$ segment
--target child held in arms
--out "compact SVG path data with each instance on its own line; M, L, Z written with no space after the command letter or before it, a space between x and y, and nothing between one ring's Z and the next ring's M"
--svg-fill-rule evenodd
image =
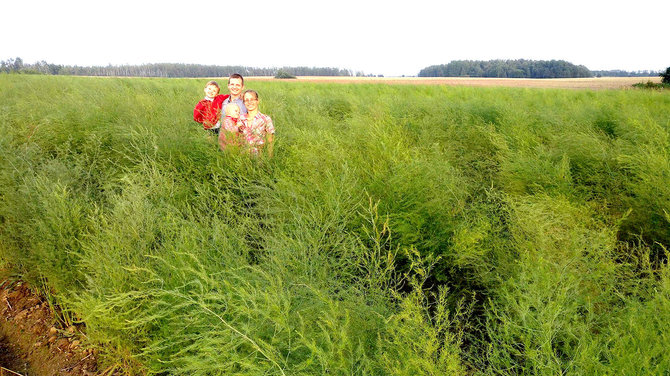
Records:
M229 97L229 94L223 95L219 94L220 88L216 81L209 81L204 88L205 98L199 101L194 108L193 117L195 121L202 124L204 129L212 132L218 135L221 124L220 121L222 105L223 101Z
M225 112L225 116L222 122L222 130L219 135L219 144L221 149L224 150L232 146L240 146L240 131L238 123L240 116L241 108L235 103L229 103L224 108Z

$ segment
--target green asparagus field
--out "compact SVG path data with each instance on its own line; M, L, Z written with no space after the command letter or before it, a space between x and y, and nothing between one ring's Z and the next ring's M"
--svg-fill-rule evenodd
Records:
M260 111L272 117L276 130L273 159L223 151L192 117L193 106L202 97L205 80L6 75L0 76L0 266L36 287L61 307L60 320L86 324L87 345L104 349L103 365L128 374L185 375L668 375L670 360L670 92L647 90L579 90L248 81L245 87L259 91Z

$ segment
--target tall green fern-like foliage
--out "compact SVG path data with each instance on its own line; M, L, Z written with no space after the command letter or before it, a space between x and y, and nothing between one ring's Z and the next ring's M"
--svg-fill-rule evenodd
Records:
M27 279L44 285L75 320L86 322L91 343L107 345L106 363L124 364L135 358L143 365L128 372L183 375L250 374L292 375L527 374L661 374L668 364L666 326L668 311L667 277L668 213L666 180L669 100L664 92L539 90L359 84L353 85L249 81L246 85L261 92L261 111L272 116L277 130L276 154L272 160L219 151L215 140L190 119L204 83L193 80L115 79L0 76L0 263Z

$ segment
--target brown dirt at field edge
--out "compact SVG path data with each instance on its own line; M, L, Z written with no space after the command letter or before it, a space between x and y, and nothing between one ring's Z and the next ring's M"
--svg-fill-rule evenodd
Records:
M29 368L28 362L16 355L12 345L8 339L4 335L0 334L0 368L0 375L4 376L3 372L9 374L8 370L19 373L23 375L28 375L33 373Z
M48 304L36 294L23 282L5 279L0 282L0 367L0 375L17 375L45 376L60 375L69 376L98 375L97 362L97 350L82 348L81 343L81 330L73 326L66 328L59 328Z

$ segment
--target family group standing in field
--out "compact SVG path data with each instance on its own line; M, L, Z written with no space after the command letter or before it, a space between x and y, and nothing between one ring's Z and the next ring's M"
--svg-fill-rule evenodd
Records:
M228 85L229 94L220 94L220 85L215 81L209 81L204 88L205 98L199 101L194 108L193 117L195 121L203 125L204 129L211 132L218 137L219 146L223 150L234 148L241 148L254 155L259 155L265 150L268 156L272 156L275 130L271 118L259 111L259 97L257 92L253 90L244 90L244 78L238 74L232 74L228 79Z

